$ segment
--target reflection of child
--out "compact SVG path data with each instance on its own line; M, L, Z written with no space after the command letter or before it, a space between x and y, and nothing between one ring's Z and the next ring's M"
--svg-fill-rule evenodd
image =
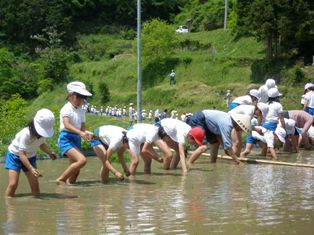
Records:
M57 183L66 183L71 184L75 183L78 176L81 168L86 164L86 160L85 156L81 153L81 137L85 140L89 140L90 136L85 129L85 111L81 107L85 102L87 97L93 95L86 90L84 83L80 82L72 82L67 85L68 97L68 101L63 107L60 112L60 132L58 142L60 151L62 156L65 155L69 158L70 164L69 166L62 174L57 180Z
M51 159L56 159L56 154L50 151L48 147L45 143L45 138L53 136L54 115L50 110L46 109L40 109L36 114L32 121L24 128L16 134L15 138L9 146L6 155L5 164L5 168L8 169L9 177L9 181L8 186L5 193L5 196L12 197L14 196L18 185L20 170L23 170L27 178L30 185L33 196L38 196L40 193L39 185L38 181L38 177L42 176L40 172L37 170L36 159L36 152L38 148L48 154Z
M95 129L94 134L98 139L89 140L97 156L99 157L103 164L101 170L101 180L104 184L108 183L109 171L114 175L117 179L122 180L124 179L123 175L111 165L110 160L111 155L112 157L113 152L117 152L119 160L127 176L131 175L128 168L126 165L124 158L124 153L127 149L128 145L128 140L126 136L127 131L121 127L109 125L105 125Z

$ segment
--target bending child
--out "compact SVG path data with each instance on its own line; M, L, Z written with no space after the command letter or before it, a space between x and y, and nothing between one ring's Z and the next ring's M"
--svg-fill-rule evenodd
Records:
M29 184L31 188L31 192L33 196L38 196L40 193L38 178L43 175L38 171L36 161L36 152L39 147L43 152L47 153L52 160L56 160L56 155L54 152L50 151L48 147L45 143L45 138L54 136L53 135L54 115L50 110L46 109L42 109L37 112L35 116L29 124L19 132L16 135L14 139L8 148L5 159L5 167L8 171L9 177L9 182L7 188L5 192L5 196L9 197L13 197L18 186L20 171L22 169L27 177Z

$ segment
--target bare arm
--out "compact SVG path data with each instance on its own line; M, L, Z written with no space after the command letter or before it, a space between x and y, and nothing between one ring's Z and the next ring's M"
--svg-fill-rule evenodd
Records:
M47 145L48 144L42 143L44 144L40 145L40 149L47 154L48 154L51 159L54 160L58 157L57 156L54 152L50 151Z
M178 143L179 153L180 158L181 162L182 170L183 174L186 174L187 173L187 169L185 157L184 146L184 144L180 143Z
M40 172L35 168L31 165L26 155L26 152L24 151L19 151L19 157L24 166L36 177L38 177L42 176Z
M79 135L85 140L89 140L89 134L85 133L85 123L82 123L81 125L81 129L78 129L71 124L68 117L63 117L63 119L64 127L71 132L75 133Z

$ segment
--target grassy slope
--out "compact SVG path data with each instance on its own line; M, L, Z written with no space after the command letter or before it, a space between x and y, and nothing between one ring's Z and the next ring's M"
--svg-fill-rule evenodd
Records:
M243 95L250 89L262 84L251 84L251 66L254 61L262 59L264 55L264 46L251 38L244 38L236 39L229 33L221 30L207 32L191 33L179 35L180 40L196 40L204 44L210 44L214 47L198 51L176 50L175 57L181 61L175 68L177 84L173 86L168 86L170 68L155 86L143 90L143 107L147 109L156 108L163 109L168 108L191 112L203 109L215 107L222 110L226 110L224 99L227 88L231 90L233 97ZM111 51L116 51L120 45L131 44L131 41L118 39L114 36L102 35L90 35L80 37L79 43L82 49L77 52L84 58L82 62L70 66L70 75L76 80L88 80L93 83L95 95L90 102L101 106L100 93L97 87L98 81L104 81L108 84L111 96L111 100L108 105L124 105L130 102L136 103L136 85L137 77L136 56L131 49L119 49L119 55L109 60L107 54ZM56 88L53 92L45 94L34 101L30 108L34 110L40 107L48 107L59 108L65 103L65 85ZM296 88L289 88L280 83L279 88L290 95L283 97L282 101L286 109L298 108L297 104L302 93L302 87ZM104 48L104 55L96 61L86 59L88 54L86 52L90 46L96 46L95 54L99 48ZM192 59L191 64L185 65L181 60L188 57Z

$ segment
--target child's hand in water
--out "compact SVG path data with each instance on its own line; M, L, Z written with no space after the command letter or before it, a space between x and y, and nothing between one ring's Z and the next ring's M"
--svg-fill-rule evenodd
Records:
M119 172L115 172L114 174L116 178L120 180L124 180L124 176Z
M36 168L32 168L32 171L31 171L34 176L38 178L38 177L42 177L42 175Z

